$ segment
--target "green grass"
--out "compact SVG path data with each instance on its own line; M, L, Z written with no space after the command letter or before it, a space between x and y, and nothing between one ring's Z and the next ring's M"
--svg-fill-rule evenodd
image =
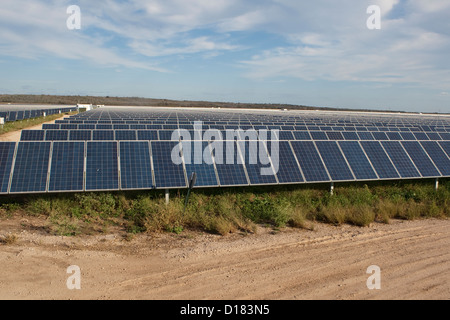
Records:
M146 232L152 233L165 232L180 234L187 230L195 230L223 235L234 233L254 233L259 225L270 227L276 230L284 227L301 228L313 230L316 221L336 225L349 224L362 227L366 227L375 222L388 224L393 219L413 220L427 218L445 219L450 217L450 180L442 180L438 191L434 191L434 183L430 181L374 182L369 185L357 184L344 184L336 186L334 195L330 195L327 185L309 186L290 186L193 190L188 205L184 211L186 190L172 191L169 205L165 204L164 193L160 191L64 194L5 197L0 198L0 218L7 218L19 214L45 218L54 234L69 236L107 232L112 227L118 228L130 235Z
M22 130L27 128L39 125L48 122L58 119L64 116L67 116L72 114L76 114L78 112L74 112L72 113L58 114L46 116L47 117L40 117L31 119L9 122L5 123L5 125L1 126L0 127L0 135L11 132L16 131Z

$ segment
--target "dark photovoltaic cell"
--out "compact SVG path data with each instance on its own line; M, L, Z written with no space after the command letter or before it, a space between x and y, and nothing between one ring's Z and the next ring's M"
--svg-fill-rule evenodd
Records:
M308 131L295 131L294 134L296 140L311 140L311 136Z
M266 147L268 151L276 173L279 183L283 184L294 183L299 183L304 182L299 166L295 158L294 154L288 141L281 141L272 143L270 140L266 142Z
M360 140L374 140L374 139L373 135L369 132L357 132L357 133L360 138Z
M344 138L341 132L326 132L327 135L329 140L344 140Z
M249 183L246 176L243 161L237 148L237 141L225 141L223 144L223 150L218 150L213 147L213 154L215 161L220 184L222 186L244 185L248 185ZM217 154L219 152L223 152L222 157Z
M140 130L137 132L138 138L138 140L143 141L157 141L159 140L158 136L158 132L155 130Z
M442 140L442 139L438 133L434 132L428 132L427 135L431 141L432 140L437 141Z
M44 141L45 135L45 131L43 130L22 130L21 135L21 141Z
M339 143L342 150L355 176L359 180L374 180L378 178L368 159L359 143L356 141L345 141Z
M360 140L359 136L358 135L356 132L343 132L344 139L347 140L356 140L354 141Z
M13 173L13 176L10 191L12 193L43 192L45 192L47 188L47 178L49 166L49 160L51 144L50 142L19 142Z
M66 130L46 130L45 139L47 141L67 141L68 139L68 131Z
M362 141L361 144L378 175L382 179L391 179L400 178L395 168L387 155L378 141Z
M132 141L137 140L137 138L136 131L132 130L118 130L116 131L115 132L115 140L122 141Z
M115 190L119 189L118 157L117 146L117 142L106 142L93 141L87 142L86 181L86 191Z
M441 147L442 147L449 157L450 157L450 141L442 141L440 142L439 143Z
M401 142L418 169L421 173L423 177L437 177L441 176L441 175L436 168L427 154L419 143L420 142L406 142Z
M394 141L398 141L403 140L399 133L397 132L387 132L386 134L390 140Z
M279 130L278 135L279 140L294 140L294 136L293 136L292 132L288 131L280 131Z
M180 153L181 149L179 142L169 141L159 142L161 141L151 142L151 150L152 154L156 188L183 188L187 187L185 175ZM177 159L172 159L172 153L177 154ZM173 160L180 160L179 164L174 162Z
M408 141L412 141L416 140L416 138L412 132L400 132L400 134L403 139L404 140Z
M120 162L121 184L121 190L142 189L153 189L153 179L150 154L149 143L142 141L120 141Z
M204 141L197 145L202 147L198 148L196 144L195 144L190 141L183 141L182 144L183 152L185 163L186 171L188 179L190 178L192 173L194 172L197 174L197 178L195 186L197 187L214 186L218 186L218 183L213 162L211 151L208 142Z
M413 133L417 140L425 141L430 139L429 138L426 133L422 132L415 132Z
M83 191L84 160L85 144L84 142L53 142L49 187L49 192L64 191Z
M327 169L332 180L337 181L353 180L355 179L336 141L317 141L316 145L321 155Z
M382 144L398 171L402 178L412 178L421 176L408 155L400 143L395 141L383 141Z
M450 176L450 160L446 153L442 150L437 142L433 141L423 141L421 143L423 147L428 154L430 156L434 163L442 174L444 176Z
M178 135L178 130L160 130L159 133L159 139L162 141L174 141L178 140L179 134ZM172 140L172 137L176 138L176 140Z
M450 141L450 133L447 133L441 132L440 135L442 139L442 140L449 141Z
M319 131L314 131L310 132L310 133L313 140L328 140L328 137L325 132Z
M88 141L92 140L92 131L88 130L73 130L69 132L69 141Z
M382 140L389 140L389 139L386 134L385 132L372 132L372 134L375 140L381 141Z
M12 166L13 159L16 143L14 142L0 142L0 193L7 193L9 184L10 177Z
M292 146L301 168L305 177L306 181L311 182L317 182L330 181L330 177L328 175L318 152L315 147L313 142L307 141L293 141Z
M250 182L250 184L254 185L269 184L276 184L277 182L273 169L269 160L268 154L265 146L262 142L256 141L239 141L238 144L242 155L244 159L245 164Z
M93 140L96 141L108 141L115 140L114 137L114 131L112 130L96 130L94 131L93 132Z

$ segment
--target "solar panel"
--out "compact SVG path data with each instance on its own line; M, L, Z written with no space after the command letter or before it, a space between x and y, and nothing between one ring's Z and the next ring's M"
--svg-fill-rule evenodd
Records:
M374 139L373 135L369 132L357 132L358 136L359 136L360 140L374 140Z
M248 175L250 182L250 184L254 185L271 184L277 184L276 176L273 169L267 152L266 147L262 141L239 141L238 145L240 149L242 157L244 158L245 165Z
M357 133L355 132L343 132L344 139L347 140L351 140L349 141L353 140L356 141L356 140L360 140L360 139Z
M158 136L158 132L155 130L141 130L137 131L137 136L138 140L143 141L157 141L159 140Z
M177 141L179 136L177 130L160 130L159 133L159 137L160 141ZM175 140L172 139L174 136Z
M53 142L49 187L49 192L64 191L83 191L84 165L85 142Z
M311 131L310 133L313 140L328 140L328 137L326 133L325 132L317 131Z
M443 141L439 142L439 143L442 148L447 154L450 158L450 141Z
M278 134L279 140L294 140L294 136L293 136L292 132L288 131L279 131Z
M219 186L213 162L211 150L208 142L205 141L195 144L190 141L183 141L182 144L183 154L185 162L185 166L188 179L194 171L197 174L196 187L200 187Z
M236 141L227 141L223 143L223 150L218 150L213 148L213 154L216 164L217 172L219 177L219 181L221 186L229 186L248 185L249 183L247 179L243 163L238 150ZM222 152L222 159L220 160L218 152Z
M375 180L379 178L377 176L361 146L357 141L345 141L341 142L338 142L355 176L359 180Z
M16 144L15 142L0 142L0 193L4 194L8 192L9 183L10 179L12 165Z
M319 154L315 147L313 142L307 141L292 141L292 146L301 168L305 177L306 181L311 182L319 182L330 181L330 177L329 177L325 167Z
M97 130L93 131L93 140L96 141L109 141L114 140L114 131L112 130Z
M449 141L450 141L450 133L446 133L443 132L439 133L442 139L442 140Z
M397 132L387 132L386 135L388 136L389 140L396 141L398 141L403 140L399 133Z
M151 149L156 188L183 188L187 187L186 179L182 162L178 163L174 162L172 158L172 153L177 159L181 159L180 155L181 147L179 142L169 141L155 141L151 143Z
M438 141L443 139L441 137L438 133L434 132L428 132L427 135L430 140Z
M386 153L378 141L362 141L361 144L368 157L372 164L380 179L392 179L399 178L399 175L396 170Z
M22 130L21 135L21 141L44 141L45 135L45 131L43 130Z
M69 141L88 141L92 140L92 131L88 130L71 130L69 133Z
M344 137L341 132L326 132L327 135L329 140L344 140Z
M355 179L336 141L317 141L316 145L320 153L331 178L334 181L347 181Z
M66 130L46 130L45 139L47 141L67 141L68 139L68 131Z
M10 193L20 193L45 192L47 188L47 178L49 166L49 160L51 144L50 142L19 142L17 153L13 170L13 175L11 184Z
M403 139L403 140L408 141L412 141L416 140L416 138L412 132L400 132L400 134Z
M381 141L382 140L389 140L389 139L385 132L372 132L372 134L375 140Z
M418 169L421 173L423 177L437 177L441 176L441 175L436 168L427 154L419 143L419 142L406 142L401 142Z
M87 144L86 167L86 191L118 190L119 188L118 159L117 144L116 142L109 142L89 141Z
M295 139L298 140L311 140L311 136L308 131L295 131L294 134Z
M304 180L297 161L292 150L289 141L279 141L278 144L273 144L270 140L266 142L266 147L268 151L274 167L276 175L280 184L299 183L305 182Z
M443 176L450 176L450 160L446 153L442 150L438 143L434 141L422 141L421 144Z
M121 189L125 190L138 189L150 189L154 188L151 162L149 144L148 142L140 141L120 141L120 162L121 184Z
M385 141L381 143L397 169L401 177L406 178L412 178L421 176L417 169L404 149L400 143L400 142L389 141Z
M117 130L119 131L115 131L115 140L122 141L132 141L137 140L137 138L136 131L132 130Z

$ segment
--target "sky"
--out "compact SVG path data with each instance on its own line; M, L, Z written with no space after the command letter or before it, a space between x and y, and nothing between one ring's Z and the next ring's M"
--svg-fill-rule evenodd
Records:
M2 0L0 4L0 93L116 96L254 103L277 103L326 107L423 112L450 112L450 0L318 0L314 1L290 0ZM380 7L380 29L369 28L374 12L366 10L373 5ZM68 10L73 4L80 8L79 16ZM79 17L80 29L69 28L75 21Z

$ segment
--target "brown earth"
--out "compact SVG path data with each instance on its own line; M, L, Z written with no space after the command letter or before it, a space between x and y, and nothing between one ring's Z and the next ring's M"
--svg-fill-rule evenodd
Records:
M446 300L450 298L450 220L393 221L388 225L376 223L365 229L346 225L337 227L316 223L314 231L286 229L277 232L261 227L256 235L234 234L226 237L185 231L182 235L167 234L139 235L128 241L118 232L99 236L62 237L49 235L46 221L38 218L18 218L0 219L0 239L12 234L18 237L10 244L0 243L0 299L111 299L180 300L265 299L273 300L310 299L439 299ZM366 284L368 277L367 268L375 264L381 268L381 290L369 290ZM81 270L81 290L69 290L65 284L68 278L67 267L77 265Z

